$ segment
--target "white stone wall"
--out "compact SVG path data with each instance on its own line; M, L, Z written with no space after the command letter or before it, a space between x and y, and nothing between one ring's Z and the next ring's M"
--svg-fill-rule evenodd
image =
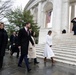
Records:
M28 10L32 9L31 10L31 14L32 12L34 15L33 9L38 8L38 12L37 21L39 28L40 26L39 39L39 43L44 43L45 41L45 37L49 29L47 27L45 30L46 18L46 14L44 13L46 13L44 9L44 7L47 3L47 7L50 2L51 5L46 9L48 10L50 6L50 9L53 9L53 14L52 29L54 34L57 35L61 33L63 29L66 29L68 33L69 25L69 0L30 0L28 4L27 4L25 9Z
M44 44L46 41L46 37L49 30L53 30L50 28L41 28L40 31L39 38L39 42L37 43L42 44Z

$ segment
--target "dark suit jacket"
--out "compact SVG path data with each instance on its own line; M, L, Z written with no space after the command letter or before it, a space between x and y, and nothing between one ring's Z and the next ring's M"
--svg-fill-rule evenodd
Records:
M8 36L6 31L4 29L0 29L0 56L4 56L5 55L5 51L7 44L8 40Z
M16 41L16 36L12 35L10 37L10 44L13 45L13 43L17 42Z
M76 21L74 21L74 18L71 22L73 23L73 26L72 31L76 31Z
M25 29L26 28L24 28L20 30L18 36L18 45L21 46L21 55L27 55L28 54L28 50L29 40L32 44L33 46L34 44L34 43L29 33L29 36L27 32Z
M11 35L10 37L10 41L11 47L12 52L17 52L18 50L18 36ZM16 45L13 45L14 44Z

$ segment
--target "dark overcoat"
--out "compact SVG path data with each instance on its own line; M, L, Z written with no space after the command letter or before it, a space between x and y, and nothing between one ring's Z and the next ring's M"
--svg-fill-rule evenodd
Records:
M27 55L28 53L29 40L32 44L33 46L34 44L34 43L30 35L30 33L28 34L26 30L24 29L26 28L24 28L20 30L18 36L18 45L21 46L21 55Z
M74 19L71 21L73 24L73 26L72 31L76 31L76 21Z
M8 40L8 36L6 31L4 29L0 29L0 56L4 56L5 55L5 51L7 44Z

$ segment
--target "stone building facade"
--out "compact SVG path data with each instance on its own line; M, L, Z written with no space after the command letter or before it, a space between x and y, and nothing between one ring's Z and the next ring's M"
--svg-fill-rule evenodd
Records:
M29 0L29 1L26 6L25 9L26 10L30 10L32 15L34 16L34 20L36 24L37 22L37 24L40 28L39 37L39 44L41 44L45 42L45 38L48 30L52 30L53 32L53 34L57 35L61 34L62 30L64 30L65 29L67 33L71 32L72 26L71 21L70 23L71 19L73 19L75 16L75 8L76 0ZM47 22L47 14L49 12L51 12L50 16L48 18L50 18L50 23ZM49 28L48 26L49 23Z

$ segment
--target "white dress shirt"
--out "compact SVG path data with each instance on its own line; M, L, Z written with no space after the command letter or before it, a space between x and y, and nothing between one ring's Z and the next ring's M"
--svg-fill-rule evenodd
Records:
M27 27L24 27L26 31L28 30Z

